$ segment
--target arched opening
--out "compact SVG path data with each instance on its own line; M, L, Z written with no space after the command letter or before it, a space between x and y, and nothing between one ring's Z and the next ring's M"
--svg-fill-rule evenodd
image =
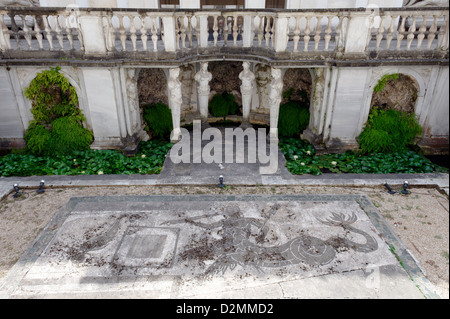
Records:
M299 137L308 126L310 121L310 112L312 85L312 79L308 68L296 68L294 69L287 69L283 78L283 92L280 107L278 130L280 137Z
M92 131L86 128L86 118L79 106L79 98L77 94L77 90L60 70L60 67L52 68L37 73L24 90L24 95L31 103L31 110L32 118L26 131L24 137L27 144L28 153L38 155L61 154L68 154L74 151L81 151L89 149L90 145L93 141L93 135Z
M138 88L139 104L140 106L150 104L161 102L161 103L168 104L167 83L165 74L163 70L158 68L147 68L139 70L138 81Z
M228 61L224 62L220 61L208 62L208 71L212 73L212 78L209 84L210 86L209 106L210 110L210 116L218 117L213 112L214 106L210 103L215 103L223 98L236 106L228 108L228 115L224 119L235 121L239 121L242 114L241 107L242 109L242 97L240 89L240 85L239 74L243 71L242 62L238 61Z
M415 79L408 75L400 73L393 74L386 74L380 79L374 89L370 106L371 109L375 107L383 109L392 109L409 113L415 113L416 109L416 103L419 91L419 85Z

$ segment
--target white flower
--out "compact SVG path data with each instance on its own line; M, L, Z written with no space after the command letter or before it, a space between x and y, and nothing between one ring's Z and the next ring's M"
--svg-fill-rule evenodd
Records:
M311 151L307 150L309 151L306 151L306 154L309 155L311 154Z
M86 172L84 171L80 172L83 174Z
M295 154L293 157L294 160L297 160L298 158L297 154L296 156Z
M334 167L335 165L336 167L337 163L336 161L332 161L331 163Z
M103 173L103 171L99 171L98 174L98 175L102 175Z
M143 155L142 153L141 158L145 158L146 157L144 153Z
M302 162L300 164L303 166L306 164Z
M76 159L73 159L74 162L76 162Z

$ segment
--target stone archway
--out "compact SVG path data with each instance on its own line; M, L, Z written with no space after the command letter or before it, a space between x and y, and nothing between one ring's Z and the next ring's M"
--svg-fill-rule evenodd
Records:
M161 69L157 68L148 68L144 69L141 69L138 75L137 86L138 84L138 89L139 105L141 106L160 102L168 105L167 81L165 72Z
M208 69L212 74L212 79L210 82L211 95L218 93L220 94L226 92L234 95L238 104L240 104L241 98L239 76L240 73L243 69L242 65L242 61L214 61L208 63Z
M281 104L285 103L290 100L295 101L305 102L305 96L300 92L305 92L306 96L309 101L311 100L312 84L312 78L309 69L305 68L291 68L286 70L283 79L283 93L293 90L289 97L286 96L289 94L284 94Z
M385 82L378 90L374 90L371 101L370 108L377 107L384 109L393 109L410 113L415 113L416 109L416 103L419 91L420 90L419 85L415 79L408 75L399 72L398 74ZM383 78L379 80L382 81Z

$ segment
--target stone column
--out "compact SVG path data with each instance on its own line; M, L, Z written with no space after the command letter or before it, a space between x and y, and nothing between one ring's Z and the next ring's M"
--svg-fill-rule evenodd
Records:
M270 102L270 131L269 135L270 139L278 139L278 125L279 111L280 105L282 98L282 94L283 82L281 74L281 69L273 68L272 67L271 72L272 78L270 86L269 100Z
M313 92L312 93L312 99L310 107L310 119L308 127L304 130L302 134L302 138L307 140L315 146L316 150L320 147L317 143L321 140L323 129L324 115L326 108L327 78L330 75L326 68L316 68L315 71Z
M242 85L240 86L242 98L243 113L243 117L242 126L248 126L248 122L250 113L252 97L253 92L254 88L255 75L249 70L250 64L249 62L243 62L243 71L239 74L239 78L242 82Z
M196 73L195 78L197 82L198 102L198 109L200 113L203 124L207 122L208 114L208 103L210 92L210 88L209 83L212 78L212 74L208 70L208 62L203 62L205 63L201 63L201 67L200 71Z
M141 124L139 104L138 89L137 84L136 73L136 69L126 69L126 77L125 82L127 97L126 101L127 101L126 113L127 133L130 136L135 136L145 141L149 138L147 134L143 129Z
M172 113L173 129L171 136L171 142L178 142L181 136L180 122L181 110L182 98L181 81L179 80L180 68L173 68L169 70L168 90L169 92L169 105Z

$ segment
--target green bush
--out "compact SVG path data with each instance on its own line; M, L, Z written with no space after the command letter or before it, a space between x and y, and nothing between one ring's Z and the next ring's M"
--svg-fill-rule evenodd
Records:
M31 123L24 137L27 144L27 151L34 155L42 154L45 150L47 143L51 136L50 131L46 129L43 125L40 125L35 123Z
M215 94L209 103L209 111L213 117L223 117L225 122L227 115L233 115L238 113L239 107L233 95L226 92L221 93L223 94Z
M93 139L93 135L90 131L83 128L81 124L77 122L75 117L61 117L52 122L52 126L51 137L48 141L46 149L47 149L47 154L52 154L56 153L63 154L67 154L73 151L78 151L87 150Z
M308 126L310 118L310 114L308 108L304 106L297 102L291 101L280 106L278 126L279 137L297 137Z
M92 132L83 127L82 123L85 119L81 111L78 106L78 100L75 89L64 76L63 74L59 73L60 68L57 67L38 73L25 90L25 96L32 101L31 113L33 114L33 118L24 137L27 143L27 152L36 155L52 154L57 153L65 154L73 150L84 150L89 149L89 145L93 140Z
M153 130L154 135L155 137L164 138L168 137L173 129L172 114L170 108L166 104L160 103L157 103L144 106L144 119L147 125L149 130Z
M86 129L77 121L76 117L71 116L69 117L62 117L57 119L52 122L51 131L47 129L42 125L32 124L25 134L25 139L27 143L28 152L35 155L67 154L73 151L87 150L93 139L92 133Z
M416 136L421 133L422 130L414 114L408 114L408 113L391 109L385 110L384 111L374 107L369 114L369 118L363 131L359 137L359 143L363 152L366 153L374 153L381 152L383 153L406 150L408 145L413 144Z

